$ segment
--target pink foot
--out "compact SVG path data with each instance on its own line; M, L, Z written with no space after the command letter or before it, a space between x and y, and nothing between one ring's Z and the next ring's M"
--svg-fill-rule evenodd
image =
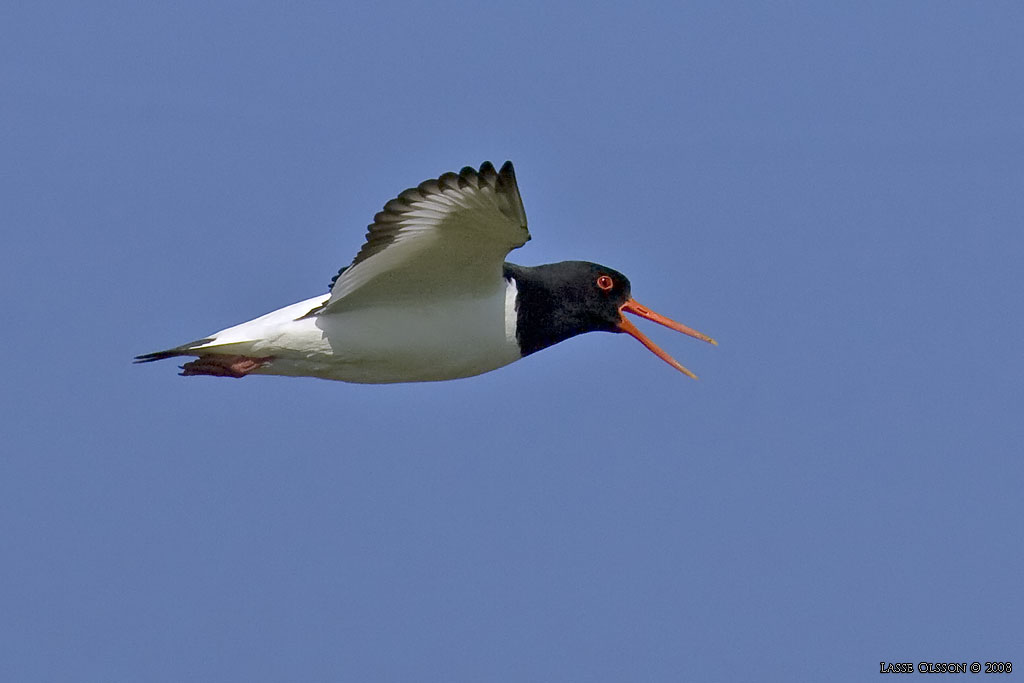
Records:
M205 375L225 377L241 378L271 361L272 357L254 358L242 356L211 355L200 356L200 357L181 366L183 376Z

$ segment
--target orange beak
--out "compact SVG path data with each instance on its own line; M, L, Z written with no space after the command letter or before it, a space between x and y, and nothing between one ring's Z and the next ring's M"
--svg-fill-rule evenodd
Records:
M717 345L715 340L693 329L667 318L648 309L630 297L619 309L621 313L629 312L700 340ZM620 330L634 337L648 349L664 361L678 370L692 378L697 379L696 375L678 362L644 335L623 315L617 326Z

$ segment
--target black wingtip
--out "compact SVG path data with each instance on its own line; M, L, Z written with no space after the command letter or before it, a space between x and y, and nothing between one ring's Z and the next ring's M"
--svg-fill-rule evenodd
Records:
M516 180L512 160L506 160L499 170L496 170L494 164L490 161L485 161L481 163L478 170L468 166L463 168L460 172L460 178L475 185L471 180L478 180L480 184L485 184L500 191L506 188L516 186Z
M459 171L458 176L465 181L474 178L498 178L504 180L515 180L514 167L511 160L506 160L498 171L491 161L487 160L482 162L478 168L470 166L465 166Z

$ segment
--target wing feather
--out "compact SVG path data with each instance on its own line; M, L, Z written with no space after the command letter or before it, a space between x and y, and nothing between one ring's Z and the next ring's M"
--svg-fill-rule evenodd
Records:
M351 264L342 269L332 282L331 296L320 312L393 300L480 292L501 285L502 265L508 252L530 240L525 213L511 162L506 162L498 172L490 162L484 162L478 170L466 166L458 174L449 172L404 191L386 203L368 228L366 241Z

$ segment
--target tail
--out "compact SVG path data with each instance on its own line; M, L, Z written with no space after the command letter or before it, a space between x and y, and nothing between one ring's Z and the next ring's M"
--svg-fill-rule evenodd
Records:
M215 338L206 338L193 341L174 348L140 355L135 357L133 362L137 364L157 361L180 356L191 356L202 355L196 352L201 348L215 341Z

